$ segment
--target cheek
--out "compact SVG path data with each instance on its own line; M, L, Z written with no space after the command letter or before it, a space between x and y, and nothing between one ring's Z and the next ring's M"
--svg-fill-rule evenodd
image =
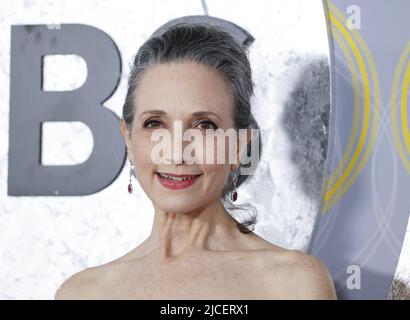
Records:
M153 163L151 159L151 153L154 146L156 142L150 141L150 136L148 137L142 134L135 134L133 141L133 147L134 165L139 172L142 169L146 170L148 167L152 167Z
M219 135L215 137L210 136L205 138L205 142L203 154L205 155L204 159L205 163L210 164L231 164L237 162L237 140L236 136L230 137L226 136Z
M210 164L206 165L203 165L202 169L205 174L206 180L205 178L205 183L207 187L213 186L212 187L212 189L218 190L218 192L223 189L223 187L228 179L229 173L230 168L229 165L219 164Z

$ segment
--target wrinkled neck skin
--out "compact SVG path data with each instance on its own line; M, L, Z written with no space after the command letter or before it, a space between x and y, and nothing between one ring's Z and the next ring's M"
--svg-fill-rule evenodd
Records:
M224 208L221 202L215 202L206 207L198 209L193 212L186 213L164 212L155 207L155 213L153 226L151 234L145 243L151 253L155 253L159 255L160 259L165 262L176 259L185 252L199 251L203 250L220 251L225 251L234 250L239 248L239 239L245 236L238 229L235 219L230 216Z

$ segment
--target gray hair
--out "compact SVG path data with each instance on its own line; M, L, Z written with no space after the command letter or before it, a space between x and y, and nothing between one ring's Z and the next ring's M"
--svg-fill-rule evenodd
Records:
M251 111L251 98L253 94L253 85L251 67L245 49L229 33L218 27L202 23L191 24L183 22L170 27L161 34L154 34L140 47L134 59L128 81L128 88L123 110L123 118L130 133L134 117L134 94L142 74L151 66L163 63L193 61L210 67L223 73L231 83L233 95L233 104L232 113L235 129L260 129ZM256 211L251 205L234 205L230 199L230 193L234 190L233 175L237 176L237 188L248 179L250 175L240 175L241 167L246 168L250 166L241 162L235 172L230 174L228 180L223 189L222 196L224 207L229 211L236 210L247 211L252 210L254 214L248 219L238 225L239 229L245 233L251 232L256 222ZM259 159L262 151L261 137L259 134ZM247 144L247 153L251 154L252 142Z

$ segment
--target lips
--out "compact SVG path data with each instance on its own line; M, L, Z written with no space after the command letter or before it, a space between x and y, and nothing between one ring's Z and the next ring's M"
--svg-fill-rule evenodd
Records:
M178 175L170 173L163 173L157 172L156 174L158 178L160 183L165 187L169 189L175 190L187 188L188 187L195 183L202 174L194 175L190 175L186 174Z

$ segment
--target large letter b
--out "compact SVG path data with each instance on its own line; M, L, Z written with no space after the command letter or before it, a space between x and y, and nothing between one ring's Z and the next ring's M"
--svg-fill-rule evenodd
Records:
M121 59L116 45L108 35L100 30L90 26L73 24L64 24L58 29L50 29L45 25L12 26L11 39L10 102L9 153L8 172L8 195L19 196L46 196L51 195L70 196L92 194L104 188L113 182L120 172L125 160L126 150L120 131L118 117L101 104L112 95L118 84L121 72ZM47 121L80 121L87 125L93 134L94 145L90 157L82 164L66 166L41 166L41 125ZM46 92L42 90L42 65L43 55L72 54L81 56L87 64L87 78L83 86L76 90L57 92Z

